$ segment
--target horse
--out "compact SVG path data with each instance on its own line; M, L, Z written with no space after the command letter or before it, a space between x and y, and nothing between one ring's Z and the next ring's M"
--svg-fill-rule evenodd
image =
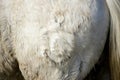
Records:
M111 77L112 80L120 80L120 41L119 43L120 37L120 0L0 0L0 80L83 80L88 74L98 61L101 55L104 48L107 37L109 34L109 54L109 58Z

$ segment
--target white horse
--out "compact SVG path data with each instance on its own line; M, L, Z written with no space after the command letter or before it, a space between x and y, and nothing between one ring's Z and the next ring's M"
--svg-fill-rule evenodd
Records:
M94 66L98 60L104 48L105 43L109 27L110 27L110 63L112 80L120 80L120 41L119 43L120 37L120 0L0 0L0 80L22 80L21 78L19 79L18 75L20 71L25 80L83 80ZM19 70L18 68L19 65Z

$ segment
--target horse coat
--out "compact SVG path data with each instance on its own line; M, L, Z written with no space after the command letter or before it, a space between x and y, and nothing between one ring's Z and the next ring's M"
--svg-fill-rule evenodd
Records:
M108 1L102 0L0 0L0 64L1 62L0 69L0 75L1 79L8 79L2 75L6 74L4 75L9 76L16 74L15 73L20 70L25 80L79 80L77 79L83 80L89 72L94 66L94 65L98 60L104 48L105 43L109 27L110 19L114 20L114 16L117 16L116 22L119 20L118 15L113 13L114 9L117 11L119 7L120 6L111 8L111 4L116 5L118 5L119 1L119 0L113 0ZM112 18L109 17L113 14ZM119 23L118 25L115 26L119 26ZM19 70L18 68L19 65Z

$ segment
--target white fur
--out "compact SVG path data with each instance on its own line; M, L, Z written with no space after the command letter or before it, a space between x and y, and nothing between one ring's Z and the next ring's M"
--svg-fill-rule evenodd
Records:
M106 39L108 28L109 22L109 18L108 11L105 0L0 0L3 7L4 11L2 12L7 20L8 24L7 26L9 26L11 30L11 34L10 32L12 43L12 49L13 47L15 53L14 54L19 64L20 69L22 73L26 80L65 80L69 79L70 80L74 80L78 78L81 80L86 76L97 61L99 58L103 50Z

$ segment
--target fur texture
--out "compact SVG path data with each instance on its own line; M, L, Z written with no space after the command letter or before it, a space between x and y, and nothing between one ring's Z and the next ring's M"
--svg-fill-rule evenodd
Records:
M10 51L0 52L0 56L3 57L2 54L6 56L7 56L7 60L9 61L9 65L4 66L8 68L4 70L7 70L14 71L14 64L16 65L18 63L21 72L25 79L26 80L73 80L78 79L83 80L85 77L94 66L94 65L98 60L103 50L107 35L109 24L109 14L107 6L105 0L0 0L0 35L1 43L0 48L5 51L6 50L11 50L11 54ZM4 71L2 65L0 67L0 73L7 72L9 71ZM1 63L6 61L5 60L1 58Z
M110 30L110 60L111 74L112 80L120 80L120 48L119 50L120 46L120 0L106 0L110 11L111 18L111 22L109 23L111 23Z

